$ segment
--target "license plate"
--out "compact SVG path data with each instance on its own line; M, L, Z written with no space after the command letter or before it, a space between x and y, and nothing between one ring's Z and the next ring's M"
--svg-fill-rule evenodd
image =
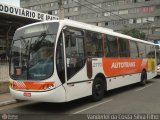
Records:
M24 94L23 95L27 97L31 97L31 93L29 92L24 92Z

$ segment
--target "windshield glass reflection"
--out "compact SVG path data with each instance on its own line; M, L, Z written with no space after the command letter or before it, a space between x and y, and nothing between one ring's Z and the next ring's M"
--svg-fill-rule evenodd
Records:
M30 79L33 80L40 80L45 79L51 76L53 72L53 63L54 57L53 59L54 53L54 47L56 36L57 35L48 35L45 33L43 33L39 35L39 36L27 38L20 37L20 39L16 40L13 41L12 50L12 55L10 67L10 74L13 79L24 80Z

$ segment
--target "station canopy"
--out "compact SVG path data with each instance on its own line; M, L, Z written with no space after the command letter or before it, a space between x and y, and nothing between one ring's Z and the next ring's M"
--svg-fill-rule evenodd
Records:
M51 15L30 10L18 7L8 5L0 3L0 59L5 56L6 50L7 48L8 50L11 43L12 39L16 29L25 25L40 21L45 21L58 19L58 17L56 16Z

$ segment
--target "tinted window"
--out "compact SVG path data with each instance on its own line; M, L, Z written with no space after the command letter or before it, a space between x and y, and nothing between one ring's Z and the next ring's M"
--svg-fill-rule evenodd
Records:
M118 57L118 47L117 38L113 36L108 35L104 35L104 42L105 56L108 57Z
M153 45L146 45L146 57L151 58L155 58L155 49Z
M103 34L89 31L86 31L86 48L88 56L101 57L102 57L102 52L103 54L102 49L102 35Z
M151 46L150 45L146 45L146 57L150 58L151 56Z
M119 53L120 57L129 57L130 56L129 51L129 41L125 39L121 38L118 39L119 47Z
M138 43L139 55L139 57L144 58L145 58L146 54L145 52L146 48L145 49L145 44L141 43Z
M35 36L37 37L24 38L18 39L20 40L13 41L12 49L12 53L10 67L11 68L10 71L11 77L13 77L13 79L28 80L26 79L37 80L43 80L48 78L52 75L54 66L53 67L54 59L54 46L56 38L56 35L51 35L43 34L45 35ZM18 71L20 72L17 72Z
M150 57L153 58L155 58L155 48L152 44L150 47L151 54Z
M64 30L65 38L65 44L66 54L67 74L67 78L68 80L73 76L83 67L85 63L85 59L84 44L84 32L80 30L77 30L73 28L68 28Z
M138 54L137 43L134 41L130 41L130 57L135 58L139 56Z

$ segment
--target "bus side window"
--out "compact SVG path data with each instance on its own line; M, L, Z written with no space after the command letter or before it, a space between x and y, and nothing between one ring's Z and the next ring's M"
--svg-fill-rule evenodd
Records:
M151 54L153 54L151 52L150 45L146 45L146 56L147 58L151 58ZM154 52L153 50L152 52Z
M90 57L102 57L103 56L102 47L102 34L101 33L97 33L92 31L86 31L86 45L87 55Z
M129 48L129 41L126 39L120 38L118 39L119 47L119 56L122 57L130 57Z
M107 35L105 33L104 38L104 42L105 56L108 57L118 57L118 47L117 38L113 36Z
M137 58L139 56L138 51L138 47L136 42L135 41L131 41L131 39L129 43L130 43L129 47L130 45L130 57L133 58Z
M151 53L152 51L151 58L156 58L155 53L155 48L152 44L150 47Z
M84 33L83 31L72 28L68 28L64 30L65 38L65 43L66 57L67 73L67 78L68 80L82 68L85 64L85 60L84 45Z
M139 55L140 58L145 58L146 56L146 51L145 44L144 43L140 43L139 41L138 45Z

